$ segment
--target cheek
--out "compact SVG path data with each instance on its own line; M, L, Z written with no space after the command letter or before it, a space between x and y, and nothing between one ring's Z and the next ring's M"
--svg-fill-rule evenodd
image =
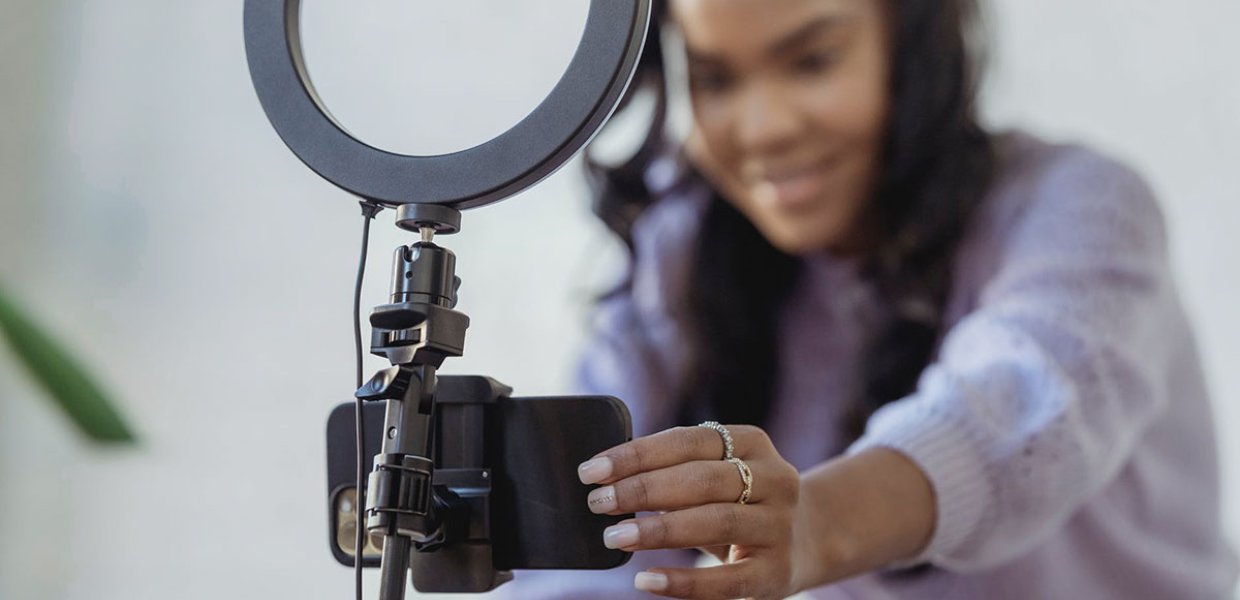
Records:
M725 102L720 100L711 100L705 101L696 99L691 103L693 119L691 132L686 144L686 148L692 157L699 158L704 162L720 162L730 154L728 132L731 125L728 108Z
M838 98L838 111L843 123L851 124L848 128L854 138L868 141L870 145L881 145L885 137L889 119L891 90L889 81L890 71L888 52L881 40L881 36L871 36L857 50L857 57L847 65L836 89Z
M734 198L745 195L744 187L738 176L740 169L740 157L730 141L727 133L729 125L723 115L727 110L720 106L710 106L703 112L695 112L694 125L685 143L685 149L688 159L706 179L726 197Z
M877 49L872 49L841 66L841 70L827 83L805 89L800 98L800 108L813 122L814 131L839 147L841 151L875 147L881 145L885 138L890 103L885 58Z

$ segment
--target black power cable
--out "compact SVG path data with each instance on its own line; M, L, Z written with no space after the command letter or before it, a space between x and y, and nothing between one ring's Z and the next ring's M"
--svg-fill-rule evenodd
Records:
M356 446L357 465L356 470L356 528L354 562L356 600L363 600L363 555L365 544L366 529L363 519L365 502L364 475L366 470L365 457L363 410L363 400L355 396ZM365 201L360 202L364 220L362 242L355 288L353 310L356 369L356 389L360 389L363 383L363 352L362 347L360 306L362 289L368 252L370 226L373 219L383 208L379 205Z

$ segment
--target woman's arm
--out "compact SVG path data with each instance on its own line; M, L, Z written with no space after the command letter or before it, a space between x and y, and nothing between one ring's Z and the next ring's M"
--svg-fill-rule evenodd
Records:
M929 542L935 523L935 498L931 484L919 467L903 454L886 448L876 447L852 455L831 460L803 473L801 479L801 498L806 534L812 541L804 545L813 554L802 557L804 564L796 589L810 589L911 558L922 552Z
M745 506L735 502L744 485L733 466L721 460L719 435L701 428L677 428L603 452L583 480L604 485L593 494L615 497L607 511L662 510L667 513L637 519L610 532L609 543L632 550L730 546L727 564L710 569L659 568L638 577L637 586L666 596L686 598L777 597L896 563L928 562L954 570L980 569L1013 559L1053 533L1069 516L1116 475L1142 434L1167 405L1165 340L1183 326L1169 278L1161 216L1147 188L1130 172L1089 155L1074 154L1047 169L1013 227L997 233L991 252L1000 267L982 290L976 309L949 330L935 363L926 370L914 395L886 406L870 419L867 432L845 455L800 475L780 456L764 433L752 427L733 427L737 455L751 465L754 499Z
M1182 338L1185 327L1170 279L1162 217L1147 187L1131 172L1083 150L1063 154L1033 180L1032 198L1007 228L993 231L989 244L999 268L981 289L977 307L949 330L935 362L925 371L914 394L883 408L871 418L865 436L849 450L852 454L878 447L896 449L914 461L927 476L936 494L936 524L929 546L914 559L961 571L977 570L1012 560L1051 535L1086 501L1116 476L1144 432L1167 406L1171 392L1168 388L1169 340Z

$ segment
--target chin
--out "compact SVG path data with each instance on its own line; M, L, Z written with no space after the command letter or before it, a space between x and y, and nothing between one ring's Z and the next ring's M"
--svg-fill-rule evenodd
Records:
M838 241L833 236L825 235L820 231L805 231L798 228L773 228L771 229L760 229L761 233L775 248L784 253L794 256L803 256L822 252L838 245Z
M855 237L855 218L845 212L824 207L793 212L785 211L762 210L750 203L743 212L772 246L784 253L795 256L803 256L825 252L845 254L850 240Z

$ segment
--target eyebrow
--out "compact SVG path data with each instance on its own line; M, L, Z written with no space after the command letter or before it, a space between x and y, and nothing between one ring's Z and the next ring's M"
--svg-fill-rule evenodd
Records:
M769 45L766 50L766 54L773 56L785 54L805 44L824 32L840 28L853 21L853 17L840 15L822 15L798 27ZM685 49L690 61L704 63L720 63L724 62L721 58L705 53L701 53L686 45Z

